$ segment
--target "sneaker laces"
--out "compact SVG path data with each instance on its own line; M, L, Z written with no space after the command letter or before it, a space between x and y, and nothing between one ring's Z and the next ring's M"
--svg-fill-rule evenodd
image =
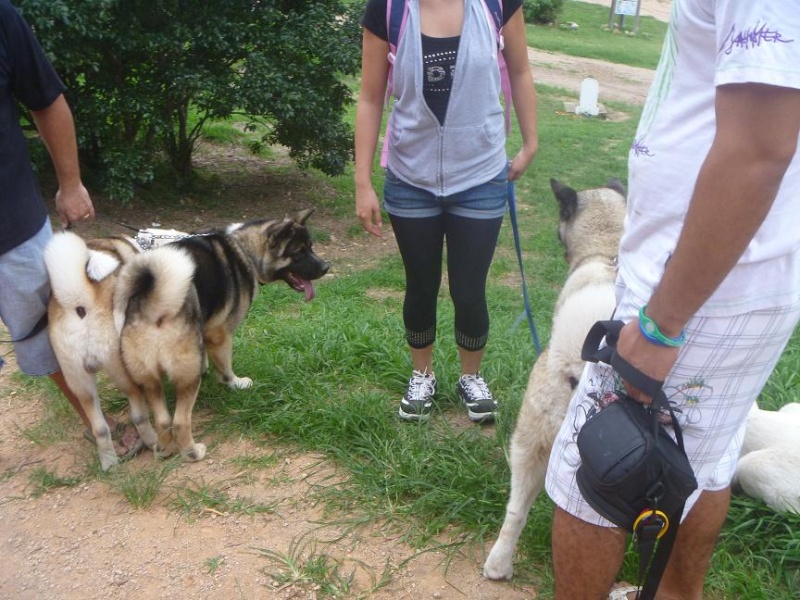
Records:
M435 378L433 374L426 371L422 372L413 369L411 380L409 381L407 397L410 400L428 400L435 392Z
M461 375L461 383L467 395L471 401L488 400L493 400L493 396L482 376L478 373L474 374Z

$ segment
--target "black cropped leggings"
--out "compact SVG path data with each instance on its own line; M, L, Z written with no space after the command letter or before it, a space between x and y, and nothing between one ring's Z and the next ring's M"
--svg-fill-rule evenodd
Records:
M493 256L503 218L475 219L445 213L431 218L406 218L389 215L405 268L406 286L403 313L407 342L413 348L424 348L434 343L436 336L437 297L441 285L443 248L447 244L447 268L450 295L455 307L455 337L458 346L469 351L481 350L487 343L489 328L489 317L485 291L488 272Z

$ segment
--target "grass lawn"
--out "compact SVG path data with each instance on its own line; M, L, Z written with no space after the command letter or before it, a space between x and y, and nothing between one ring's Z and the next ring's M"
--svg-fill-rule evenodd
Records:
M394 416L411 368L403 336L402 313L403 270L399 257L392 256L362 270L339 269L336 277L320 282L316 301L301 305L293 292L280 285L263 290L236 337L234 364L259 383L248 391L231 392L208 376L202 386L198 409L210 409L213 419L205 433L235 432L261 439L276 439L324 455L349 474L349 480L322 492L328 503L341 508L367 511L371 517L401 524L418 547L440 543L443 537L464 542L494 540L502 521L510 486L506 450L535 352L525 324L513 238L508 218L504 224L487 288L493 328L483 370L503 408L495 427L459 426L455 384L458 368L452 329L453 313L445 287L441 293L438 340L435 357L439 382L438 413L427 426L402 423ZM576 188L596 187L617 175L625 181L627 154L640 109L632 106L613 106L631 118L614 122L562 114L563 92L542 87L540 91L540 155L516 187L525 271L535 320L542 342L547 342L553 305L567 271L556 233L559 209L548 187L552 176ZM713 560L707 583L707 598L783 599L800 597L800 516L778 515L751 499L736 497ZM576 22L579 28L528 26L528 43L537 48L646 67L655 67L666 25L643 17L636 37L607 31L608 7L567 1L561 23ZM552 505L543 494L535 505L519 544L516 560L517 580L535 584L544 598L551 594L550 531ZM770 409L797 399L800 389L800 335L795 336L763 393L762 404ZM352 215L352 167L346 175L333 179L311 172L313 185L330 192L321 196L321 208L333 215ZM216 124L214 138L247 145L248 141ZM636 555L629 552L622 576L636 580ZM370 240L354 226L348 233L370 253ZM508 140L511 153L520 145L517 132ZM323 227L316 235L331 236ZM376 190L381 181L376 167Z

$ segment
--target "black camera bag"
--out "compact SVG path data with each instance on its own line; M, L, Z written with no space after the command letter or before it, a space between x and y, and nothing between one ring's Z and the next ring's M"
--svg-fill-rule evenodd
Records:
M645 406L624 394L586 421L578 434L577 443L582 462L577 472L577 484L587 503L605 518L634 535L640 547L640 576L644 577L656 540L667 534L656 555L641 597L648 598L654 595L678 528L686 500L698 486L685 452L680 428L661 388L663 384L641 373L616 353L615 347L619 332L623 325L621 321L599 321L592 327L585 341L582 354L584 360L610 364L622 379L653 398L651 405ZM662 411L671 416L676 439L672 438L658 420ZM605 337L607 346L599 347Z
M577 482L583 496L594 509L609 520L629 532L634 532L634 524L645 509L657 509L670 516L683 506L686 499L697 486L691 466L682 450L657 421L657 412L624 395L585 423L578 435L577 441L582 463L577 474Z

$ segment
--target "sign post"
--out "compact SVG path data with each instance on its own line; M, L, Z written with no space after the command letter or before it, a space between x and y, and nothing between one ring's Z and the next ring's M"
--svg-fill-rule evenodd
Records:
M619 27L622 31L622 28L625 16L634 16L634 21L632 31L635 35L638 29L641 0L612 0L609 21L609 29L613 30L614 24L614 17L619 15Z

